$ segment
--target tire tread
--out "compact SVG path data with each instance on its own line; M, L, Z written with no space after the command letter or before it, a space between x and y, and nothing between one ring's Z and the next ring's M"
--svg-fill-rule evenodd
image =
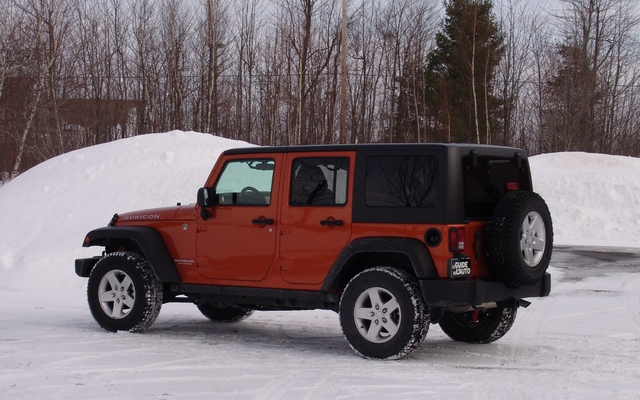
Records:
M344 289L340 304L340 321L344 335L351 348L358 354L365 358L374 359L395 360L407 356L420 346L426 337L430 321L430 314L422 295L416 279L405 271L397 268L380 266L365 270L353 277ZM367 278L367 275L371 277L378 275L378 281L382 287L385 275L394 282L401 284L411 300L411 309L413 313L413 320L409 337L407 341L396 346L397 350L390 350L390 343L376 344L368 343L360 334L355 327L353 321L353 311L348 309L353 308L351 289L358 286L362 280ZM410 316L403 313L403 319Z
M146 259L137 253L127 252L114 252L106 255L98 261L91 272L87 288L87 296L91 312L98 324L105 330L112 332L123 330L135 333L142 332L150 327L156 321L162 305L163 289L154 272ZM97 300L93 300L95 295L93 291L97 288L97 281L110 269L102 270L109 267L110 262L114 262L117 257L122 259L124 269L131 268L130 274L137 274L140 278L143 290L136 294L136 302L143 301L143 309L138 313L137 311L121 320L114 320L105 315ZM135 276L130 277L135 280Z

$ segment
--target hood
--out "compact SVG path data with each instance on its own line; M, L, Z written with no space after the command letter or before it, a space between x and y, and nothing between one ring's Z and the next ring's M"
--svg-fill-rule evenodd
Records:
M196 214L195 205L191 205L187 206L177 206L142 210L119 214L118 213L117 223L125 223L147 221L187 220L196 219Z

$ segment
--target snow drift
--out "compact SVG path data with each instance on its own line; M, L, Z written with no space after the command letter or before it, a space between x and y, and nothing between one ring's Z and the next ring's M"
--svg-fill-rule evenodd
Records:
M82 239L89 230L106 225L114 213L181 203L186 204L195 202L197 188L202 185L221 152L228 148L250 146L246 143L193 132L174 132L145 135L100 145L68 153L42 163L0 188L0 290L18 290L50 286L84 288L86 281L75 277L73 259L96 255L98 250L81 248ZM594 244L609 246L640 247L640 159L578 153L559 153L531 157L531 164L535 188L548 203L553 217L556 244Z
M85 286L86 282L76 277L73 268L73 260L80 257L96 255L96 249L82 249L81 245L85 234L90 230L107 225L114 213L195 202L197 189L203 184L221 152L229 148L250 146L246 143L193 132L174 131L169 133L142 135L71 152L41 163L0 188L0 289L22 289L55 285L60 287Z
M535 189L546 201L550 209L554 226L555 244L624 247L640 247L640 158L573 152L545 154L531 157L530 162Z

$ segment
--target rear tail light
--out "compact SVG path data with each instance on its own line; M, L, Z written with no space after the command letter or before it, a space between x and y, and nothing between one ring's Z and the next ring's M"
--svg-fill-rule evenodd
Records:
M465 232L466 234L465 228L449 228L449 250L452 252L460 252L465 250Z
M518 182L507 182L506 185L506 189L509 191L515 191L519 190L519 186Z

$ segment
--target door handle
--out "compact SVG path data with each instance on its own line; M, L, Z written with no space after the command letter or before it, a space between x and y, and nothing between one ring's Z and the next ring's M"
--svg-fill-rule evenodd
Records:
M272 218L268 218L260 217L260 218L252 220L252 223L258 225L272 225L274 224L274 220Z
M344 221L342 220L329 219L325 220L321 220L320 223L323 226L331 227L338 226L342 226L344 225Z

